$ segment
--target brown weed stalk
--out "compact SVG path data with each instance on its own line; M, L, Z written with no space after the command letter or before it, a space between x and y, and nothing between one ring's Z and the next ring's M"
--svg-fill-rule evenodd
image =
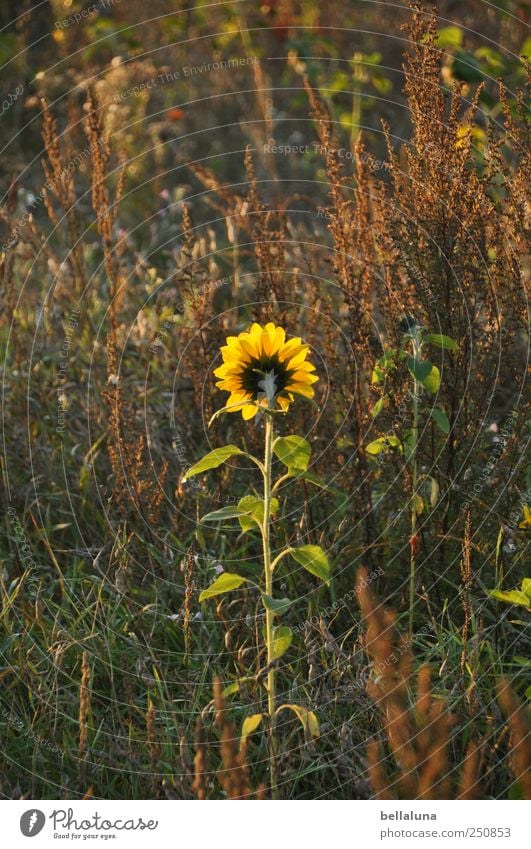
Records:
M368 749L368 764L369 780L376 797L384 799L438 799L453 798L458 791L469 798L476 783L471 771L477 767L477 755L472 748L467 753L466 770L460 791L453 788L451 778L452 767L450 759L452 732L455 721L443 701L433 693L431 669L423 665L415 674L412 670L413 660L410 643L399 635L395 622L395 614L378 604L366 579L368 572L360 569L357 592L366 629L364 648L372 663L372 674L365 688L378 709L385 740L396 768L390 770L382 743L377 739L370 741ZM415 695L410 695L410 687L415 681Z

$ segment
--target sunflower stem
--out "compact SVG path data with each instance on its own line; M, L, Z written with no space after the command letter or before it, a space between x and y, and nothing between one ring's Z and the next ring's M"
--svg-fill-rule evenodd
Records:
M271 561L270 534L271 503L272 495L272 481L273 417L269 412L265 414L265 435L264 482L263 554L266 592L271 598L273 585L273 571ZM266 643L268 672L267 677L268 708L269 720L269 751L271 790L272 798L278 798L277 769L276 708L276 671L273 665L273 628L273 613L266 608Z

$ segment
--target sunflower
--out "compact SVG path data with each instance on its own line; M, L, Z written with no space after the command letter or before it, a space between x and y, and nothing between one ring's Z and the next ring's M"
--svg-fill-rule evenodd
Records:
M227 338L225 346L220 348L224 363L213 371L220 380L215 384L221 389L230 392L226 407L228 412L241 411L243 419L248 420L255 416L260 408L273 410L277 404L281 412L286 412L297 394L311 399L315 395L312 386L319 378L313 374L315 367L307 359L309 346L297 337L286 341L285 330L271 322L264 327L254 322L247 331Z

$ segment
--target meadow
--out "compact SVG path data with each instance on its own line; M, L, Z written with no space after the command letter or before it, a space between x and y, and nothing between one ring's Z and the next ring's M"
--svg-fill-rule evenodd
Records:
M529 393L528 200L530 166L526 5L516 1L394 5L356 0L187 3L108 0L92 4L46 0L33 11L9 1L0 11L0 126L2 130L0 241L2 396L2 506L0 528L0 796L5 799L526 799L531 798L529 676L531 482Z

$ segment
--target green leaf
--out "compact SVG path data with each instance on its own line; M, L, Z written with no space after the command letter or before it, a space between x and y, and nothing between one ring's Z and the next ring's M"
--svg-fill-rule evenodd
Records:
M373 419L377 418L377 417L381 412L384 406L384 402L385 400L384 398L380 398L374 405L372 410L371 413Z
M443 334L429 334L423 337L423 342L428 342L446 350L457 351L459 347L457 343L449 337Z
M345 497L343 492L336 488L331 486L322 480L312 472L307 472L297 477L303 480L307 481L312 484L323 489L328 492L337 496Z
M383 381L385 377L385 372L376 364L373 369L371 380L371 384L377 384Z
M382 452L392 449L397 449L402 452L401 442L398 437L390 435L381 437L373 441L366 446L366 451L369 455L376 456Z
M278 458L290 471L303 472L307 470L311 455L311 445L304 439L296 435L289 435L291 436L281 437L276 440L274 444L273 451Z
M273 630L273 635L270 660L278 660L287 651L290 646L293 639L293 634L290 628L286 626L276 626Z
M184 480L210 469L219 467L222 464L235 455L243 455L246 453L234 445L228 445L214 450L206 455L186 472Z
M373 369L371 382L373 384L377 384L381 382L385 379L385 370L391 368L396 368L395 359L398 353L396 350L391 350L387 352L378 360Z
M384 354L378 361L378 364L383 368L387 368L395 365L395 359L400 352L395 349L391 349Z
M531 578L524 578L522 581L521 589L523 593L527 596L531 604Z
M266 593L262 593L262 600L266 609L278 616L282 616L291 606L293 602L287 598L275 599Z
M316 738L320 736L319 722L315 713L301 706L294 704L285 704L276 709L277 714L284 709L288 709L295 713L303 726L306 734L310 737Z
M263 715L259 713L246 717L242 725L242 730L240 740L240 749L244 745L249 735L253 733L260 725L262 720Z
M463 40L463 31L457 26L446 26L437 31L437 47L441 48L441 49L461 47Z
M406 364L413 377L419 382L423 383L430 373L432 369L432 365L430 361L426 360L420 360L414 357L408 356L406 360Z
M240 690L240 685L245 682L254 680L253 676L245 676L238 679L230 684L223 690L222 694L224 698L225 698L239 692Z
M240 509L239 520L242 530L245 532L252 530L263 523L264 517L264 500L258 496L250 496L248 495L241 498L237 506ZM279 500L273 497L271 500L271 515L273 516L278 512L279 506Z
M433 394L437 393L440 385L440 371L436 366L432 365L429 375L421 381L422 384L426 390Z
M531 59L531 35L525 39L521 47L519 55L524 56Z
M441 430L446 434L448 434L450 430L450 424L448 418L446 414L443 410L437 409L431 409L430 413L432 417L435 421Z
M202 602L207 599L238 588L248 579L234 573L228 573L224 572L216 578L213 584L209 587L201 592L199 596L199 602Z
M207 514L201 518L201 522L220 522L229 519L239 518L243 512L239 506L235 505L225 507Z
M239 681L236 681L227 686L223 691L222 694L224 698L228 697L235 694L235 693L239 692L239 688L240 686Z
M292 557L310 573L323 580L326 584L330 584L330 566L327 556L321 547L316 545L309 544L290 550L290 556Z
M531 608L531 599L526 593L520 590L505 591L495 590L489 591L489 595L496 599L508 603L523 606L527 608Z

